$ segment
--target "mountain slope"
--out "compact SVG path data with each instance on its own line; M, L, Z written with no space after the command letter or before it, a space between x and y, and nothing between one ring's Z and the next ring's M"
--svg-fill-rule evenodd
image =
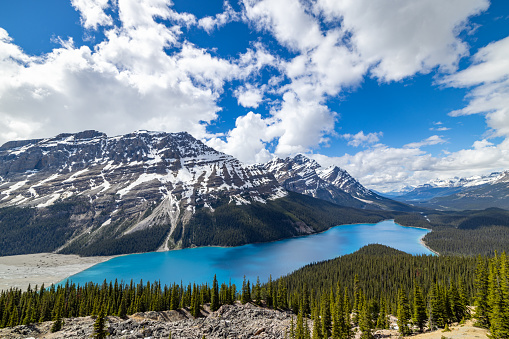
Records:
M169 239L179 223L186 224L197 208L208 207L218 201L226 199L233 204L245 204L254 201L263 202L285 196L286 192L273 177L257 169L245 166L233 157L214 150L186 133L159 133L142 131L116 137L109 137L93 130L74 134L63 134L47 139L8 142L0 148L0 207L21 208L30 216L31 222L37 224L51 210L62 206L67 218L65 230L60 238L65 239L62 250L73 239L90 244L107 239L137 244L146 241L147 237L139 238L138 231L149 230L150 238L159 238L150 242L150 249L154 251L155 242L167 249L169 244L158 239L165 236ZM139 251L139 245L131 245L129 251ZM170 247L180 245L170 241Z
M128 253L207 245L237 245L259 241L268 241L320 231L336 224L354 222L373 222L392 217L391 213L365 213L294 194L289 194L270 173L257 166L245 166L233 157L210 148L186 133L162 133L142 131L112 138L95 131L86 131L80 133L59 135L54 138L9 142L0 147L0 245L0 255L55 251L88 255Z
M336 166L332 166L328 168L324 169L315 161L301 154L292 157L288 157L285 159L275 158L260 167L274 175L278 182L287 190L303 194L344 206L367 209L380 210L412 211L413 208L402 203L383 197L364 187L344 170Z

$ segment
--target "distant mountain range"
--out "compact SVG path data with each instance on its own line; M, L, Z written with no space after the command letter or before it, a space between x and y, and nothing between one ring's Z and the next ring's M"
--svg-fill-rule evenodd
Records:
M273 240L321 231L336 224L358 222L373 222L393 217L390 210L411 210L407 205L382 197L365 188L345 171L336 167L322 169L316 162L301 155L285 159L275 159L264 165L245 166L235 158L210 148L187 133L166 133L142 131L115 137L109 137L97 131L86 131L73 134L61 134L52 138L8 142L0 147L0 255L52 251L90 255L128 253L207 245L238 245L252 242Z
M479 210L494 207L509 209L509 171L490 173L492 174L483 176L474 176L466 178L455 178L447 180L435 180L398 195L393 192L386 196L399 201L417 206L443 210L458 210L477 209Z

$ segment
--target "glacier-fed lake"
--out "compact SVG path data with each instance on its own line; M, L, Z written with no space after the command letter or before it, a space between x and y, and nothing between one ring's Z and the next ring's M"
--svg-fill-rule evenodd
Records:
M120 256L94 266L68 278L72 282L82 284L91 281L101 284L104 280L111 281L117 280L129 283L131 279L135 282L159 281L163 284L181 283L211 283L215 273L220 283L230 281L240 287L244 276L254 283L258 276L262 282L266 282L270 274L275 278L289 273L310 263L326 260L354 252L365 245L376 243L386 245L413 254L433 254L419 241L429 230L418 228L400 226L391 219L374 224L357 224L336 226L322 233L265 243L252 244L236 247L206 247Z

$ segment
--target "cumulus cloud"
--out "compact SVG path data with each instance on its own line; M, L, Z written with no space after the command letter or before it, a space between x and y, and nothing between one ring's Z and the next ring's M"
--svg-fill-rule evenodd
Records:
M239 105L245 107L254 108L258 108L259 104L263 100L263 96L262 89L249 84L242 87L235 90L234 94L238 101Z
M463 177L486 174L493 171L504 170L509 167L509 144L507 140L497 145L485 140L479 140L473 143L472 148L450 153L442 157L434 156L417 147L410 147L396 148L381 144L369 149L353 154L346 154L340 157L330 157L318 154L309 154L323 166L336 165L346 170L366 187L380 191L390 191L400 189L407 185L416 186L437 178L444 179L458 176Z
M235 12L234 10L228 2L225 2L224 5L225 10L221 13L218 13L215 17L207 16L198 20L198 26L202 28L209 33L224 26L230 22L239 20L240 16L239 13Z
M276 154L284 156L292 153L309 151L326 142L334 131L338 114L330 110L326 104L328 98L337 96L343 89L359 86L367 73L383 81L400 80L418 73L426 73L437 67L442 71L450 72L456 69L459 59L468 53L467 45L459 37L459 33L465 28L469 18L487 9L489 4L488 0L455 0L446 4L438 0L433 0L417 3L400 0L375 4L367 0L357 1L347 1L319 0L315 2L307 2L284 0L242 0L244 21L261 31L272 34L279 43L293 52L295 56L279 62L278 67L289 82L275 91L282 94L280 105L273 108L266 123L274 130L277 139ZM358 139L351 139L351 145L360 144ZM249 106L249 100L239 101ZM438 140L427 140L429 144Z
M192 14L175 12L171 0L71 0L72 5L80 12L82 26L87 30L102 30L106 39L91 47L77 45L72 39L60 40L61 46L42 56L27 55L0 27L0 140L30 138L86 129L101 129L109 134L119 134L141 128L171 131L187 131L211 145L248 163L264 161L270 157L268 144L276 155L283 156L301 152L312 152L335 136L340 114L329 107L330 98L339 98L345 89L356 89L367 75L387 82L400 80L421 73L436 72L446 86L470 88L467 107L451 112L453 116L483 113L496 136L509 136L509 68L506 57L509 53L509 38L492 43L475 54L472 65L463 71L454 73L461 58L468 55L468 47L459 34L469 28L469 18L489 8L488 0L413 1L395 0L377 3L368 0L342 1L242 0L239 14L225 1L223 13L199 19ZM472 172L506 166L507 141L495 145L486 140L478 140L470 149L435 157L420 148L447 142L438 135L397 148L380 144L381 132L342 135L352 147L370 146L356 154L335 158L313 155L323 163L341 165L368 186L381 189L396 185L403 180L418 182L438 173L460 175L468 165ZM249 49L223 59L214 51L200 48L187 40L181 28L202 29L210 33L235 20L241 20L251 28L274 37L276 48L262 39L251 41ZM220 115L219 103L227 81L235 85L234 96L240 106L256 109L268 107L269 111L262 114L251 112L236 119L235 127L222 135L213 135L206 129ZM449 129L438 122L432 128L438 132ZM268 80L262 70L270 68Z
M96 29L100 26L107 26L112 25L113 21L110 15L106 15L105 11L110 5L110 0L71 0L71 3L74 8L80 12L81 17L81 21L84 27L88 29Z
M458 116L476 114L485 114L488 126L494 130L494 136L509 137L509 61L507 57L509 54L509 36L503 39L492 43L482 48L473 56L473 64L465 69L444 79L443 83L452 87L474 87L470 91L467 97L469 101L468 106L450 113L451 116Z
M247 115L236 118L235 128L227 134L226 142L218 138L213 138L206 142L211 147L232 155L236 157L243 162L251 164L256 163L262 163L270 160L271 156L269 152L265 149L265 143L273 138L270 134L269 127L261 115L250 112Z
M361 146L366 146L377 143L383 135L383 132L368 133L366 136L363 131L361 131L356 134L344 134L340 136L348 141L348 145L355 147Z
M322 38L322 34L317 20L313 16L306 12L306 9L301 1L285 0L244 0L244 14L251 24L255 25L261 30L266 30L272 33L275 37L282 45L294 50L306 51L317 46Z
M437 66L446 71L455 70L460 58L468 53L467 45L458 36L465 26L466 20L470 17L478 14L487 9L489 5L489 0L453 0L445 2L439 0L415 1L395 0L380 2L374 2L369 0L347 1L325 0L318 0L318 6L324 16L331 22L342 20L342 28L351 33L351 42L365 61L372 65L371 74L384 81L400 80L418 73L425 73Z
M92 49L86 46L76 47L72 39L62 42L62 46L42 56L33 56L26 54L15 44L4 29L0 29L0 134L2 141L24 138L42 137L67 131L79 131L85 129L100 129L109 134L119 134L142 128L175 132L185 130L198 137L207 136L206 125L217 118L217 101L223 90L224 82L233 79L241 79L263 67L266 60L263 53L250 50L238 60L227 60L216 57L181 38L178 26L169 26L161 23L160 19L180 22L171 9L171 0L119 0L116 7L121 25L104 29L106 39ZM84 27L98 27L108 22L92 18L102 18L89 8L106 8L109 3L97 1L74 1L74 5L81 11Z

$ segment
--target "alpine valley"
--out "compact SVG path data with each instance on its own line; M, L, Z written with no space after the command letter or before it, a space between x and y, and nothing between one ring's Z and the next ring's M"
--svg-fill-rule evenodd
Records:
M85 255L109 255L212 245L235 246L248 243L269 241L323 231L337 224L376 222L394 217L405 211L411 211L412 207L380 196L365 188L345 171L336 167L322 169L316 162L301 155L285 159L274 159L267 164L247 166L231 156L212 149L187 133L165 133L142 131L120 136L111 137L96 131L86 131L74 134L61 134L53 138L8 142L0 148L0 255L46 252L69 253Z

